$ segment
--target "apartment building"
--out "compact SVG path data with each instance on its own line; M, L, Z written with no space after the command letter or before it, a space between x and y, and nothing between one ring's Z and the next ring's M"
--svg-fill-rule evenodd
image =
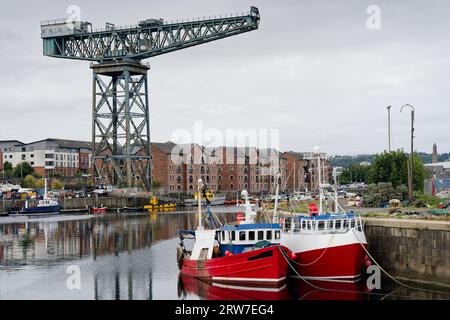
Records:
M21 145L25 144L23 142L16 140L2 140L4 141L0 141L0 171L1 173L4 169L4 163L8 161L8 159L9 158L5 157L5 153L10 152L12 151L15 146Z
M14 167L21 163L26 162L30 164L34 169L36 173L42 176L46 176L57 173L66 176L72 176L79 173L88 174L91 167L91 145L89 142L59 139L51 139L47 139L25 144L26 143L18 143L11 146L5 151L1 155L3 162L7 161L11 163Z

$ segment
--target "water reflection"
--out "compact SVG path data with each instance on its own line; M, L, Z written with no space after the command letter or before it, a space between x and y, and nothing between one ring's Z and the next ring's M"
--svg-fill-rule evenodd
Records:
M179 228L193 228L195 224L194 217L188 214L146 215L136 215L111 215L103 217L94 217L90 219L62 221L45 221L33 222L33 220L18 223L0 224L0 270L8 266L39 265L46 265L68 261L90 256L95 260L100 256L112 255L116 256L123 252L127 252L150 247L154 241L159 241L175 237Z
M220 283L208 283L191 277L187 277L180 275L178 283L178 297L185 300L189 293L206 300L285 300L289 299L289 294L286 283L277 288L252 287L246 286L227 285Z
M46 218L29 218L18 220L18 218L0 218L0 299L96 299L100 300L127 299L234 299L266 300L303 299L344 299L355 300L380 298L369 294L364 281L353 283L315 282L305 283L291 278L286 285L276 289L252 288L203 282L192 278L180 277L175 257L175 248L178 242L177 233L179 229L192 229L196 227L197 219L195 214L182 212L154 214L132 213L100 216L66 216ZM66 284L68 276L66 269L72 265L78 265L81 271L81 290L69 290ZM392 287L396 292L386 298L449 298L430 294L421 294L416 291L398 291L399 287ZM227 214L228 220L234 219L234 214Z

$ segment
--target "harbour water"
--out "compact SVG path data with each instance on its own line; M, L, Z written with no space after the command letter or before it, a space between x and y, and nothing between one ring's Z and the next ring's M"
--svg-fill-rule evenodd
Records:
M300 280L291 279L286 286L276 289L260 290L256 291L241 287L229 287L217 284L209 284L190 278L181 278L177 267L175 249L178 242L177 233L179 229L195 229L197 220L195 213L179 211L156 214L142 213L124 213L93 216L87 215L59 216L35 218L27 217L0 217L0 299L100 299L301 299L449 299L450 295L408 290L394 285L387 279L383 279L381 290L369 291L363 280L356 284L340 283L305 283ZM224 218L232 219L230 212L237 211L236 207L217 208ZM72 282L74 274L79 274L80 283ZM325 291L320 288L330 289Z

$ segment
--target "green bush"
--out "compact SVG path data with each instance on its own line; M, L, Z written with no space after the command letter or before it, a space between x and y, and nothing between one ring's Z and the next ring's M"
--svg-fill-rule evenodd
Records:
M435 207L439 204L439 200L437 197L427 194L420 192L415 192L414 195L414 200L411 204L415 207Z

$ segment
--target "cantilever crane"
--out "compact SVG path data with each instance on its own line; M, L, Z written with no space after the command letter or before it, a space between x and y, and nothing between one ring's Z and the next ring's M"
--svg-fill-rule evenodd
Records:
M141 60L183 49L258 29L260 19L259 10L252 6L249 13L235 16L167 23L160 19L141 20L137 26L117 28L113 25L108 23L105 30L93 31L90 22L58 20L41 22L41 36L43 40L43 52L45 56L60 58L92 61L91 67L93 73L92 120L92 164L95 176L106 177L111 184L132 187L137 179L141 179L148 189L151 185L151 154L147 72L150 66L142 64Z

